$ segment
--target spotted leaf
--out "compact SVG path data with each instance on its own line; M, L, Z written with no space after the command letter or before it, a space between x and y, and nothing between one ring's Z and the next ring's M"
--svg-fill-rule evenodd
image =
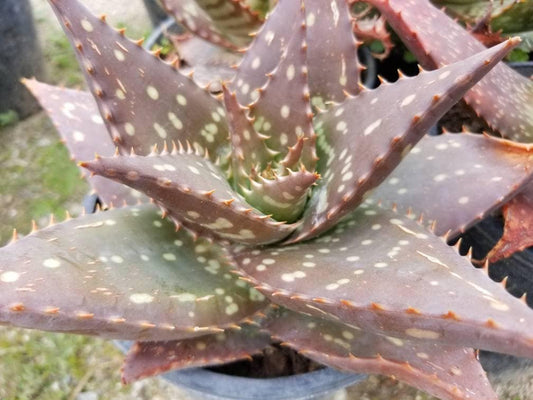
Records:
M236 329L228 329L220 333L175 341L157 342L137 342L130 350L124 362L122 369L122 379L124 383L128 383L172 370L195 367L211 366L249 358L253 355L259 353L271 343L270 336L252 325L245 325Z
M172 65L168 65L144 50L140 45L129 40L120 32L116 32L101 19L96 18L76 0L50 0L53 7L76 51L77 56L102 115L114 140L127 153L133 147L138 154L148 154L152 145L167 140L188 141L196 147L209 149L214 161L229 149L224 144L228 133L223 106L206 91L198 87L191 78L181 74Z
M484 17L490 12L490 16L497 16L509 10L516 2L513 0L500 0L490 5L491 1L483 0L454 1L446 0L431 0L433 4L434 4L440 8L446 7L446 11L453 13L453 15L457 17L461 16L471 23L475 22Z
M251 181L250 189L243 189L244 196L250 204L254 205L261 211L279 221L283 221L292 222L296 221L303 211L305 206L310 188L320 177L317 175L304 170L294 172L290 170L288 175L270 179L260 178L256 181Z
M490 263L494 263L504 258L509 257L516 252L521 251L528 247L533 246L533 222L532 218L533 214L533 185L529 184L523 191L504 206L503 210L505 221L503 235L486 257Z
M221 248L204 240L195 240L186 232L176 232L172 224L161 219L153 205L111 210L66 221L30 235L1 249L0 258L0 323L40 329L98 335L103 337L133 340L172 340L217 332L246 318L264 307L264 301L255 291L230 276L229 272L233 267L225 261L225 253Z
M187 74L192 72L194 81L200 86L206 86L210 92L217 93L222 91L221 81L230 81L234 76L236 72L234 66L240 61L240 55L201 39L187 34L177 36L172 34L169 38L179 55L180 63L180 70Z
M198 0L161 0L162 4L170 15L196 35L215 44L233 49L237 49L246 46L251 40L250 33L258 30L262 22L258 15L254 12L241 0L232 1L226 0L222 1Z
M330 319L337 319L366 331L404 338L415 338L463 347L481 348L523 356L533 356L533 336L530 327L533 322L533 313L523 302L509 296L502 286L494 282L482 270L474 269L468 260L460 256L442 240L408 218L380 208L371 208L364 203L351 217L340 223L329 234L307 242L283 248L272 248L254 253L248 249L237 248L234 252L235 258L245 278L275 302L295 310Z
M496 400L497 396L492 390L489 382L473 350L414 339L402 339L374 334L339 323L325 320L285 310L277 319L271 319L266 327L275 337L316 361L332 367L353 372L366 372L393 376L398 379L445 400L461 400L465 399Z
M91 162L81 163L84 167L97 174L123 183L144 193L155 200L176 223L192 228L195 232L244 243L259 244L269 243L284 239L295 227L277 222L251 208L229 185L219 170L210 161L194 152L175 148L170 155L165 151L160 155L154 154L150 156L121 156L97 159Z
M407 212L410 207L417 214L422 213L429 223L436 222L435 234L455 236L500 207L527 185L532 176L533 147L487 136L463 133L424 137L391 174L384 183L377 188L372 197L383 202L387 206L397 205L402 212Z
M269 137L266 141L268 147L279 153L281 158L287 155L289 147L295 146L299 138L304 138L301 161L309 171L313 171L316 163L315 144L315 135L312 124L313 115L310 103L310 95L307 80L308 75L307 66L307 52L305 10L302 3L299 13L295 16L298 22L278 65L270 75L267 83L260 90L257 99L249 106L250 114L255 120L254 125L257 131ZM291 96L286 95L291 92Z
M341 101L345 99L346 93L355 94L359 92L359 82L361 68L358 62L357 51L357 44L355 40L351 18L346 0L332 0L326 5L323 0L307 0L305 3L306 11L308 55L309 83L313 104L322 106L331 101Z
M91 158L96 153L106 156L114 155L115 147L100 116L95 102L90 93L48 85L34 80L24 80L25 84L49 115L69 150L71 156L74 160L79 161ZM135 204L139 201L148 201L141 193L102 177L94 176L87 179L95 193L104 204L122 205L123 203Z
M359 205L368 191L377 187L398 164L411 147L417 143L431 126L480 79L512 48L517 45L517 41L512 40L462 61L431 72L422 72L416 77L404 78L393 84L384 84L374 90L366 90L318 115L315 120L315 128L319 136L318 147L320 162L317 168L322 177L313 193L304 215L304 222L295 241L314 236L330 228L344 215ZM367 111L377 107L382 111L377 115Z
M260 89L267 83L268 79L267 74L271 73L279 63L282 55L286 49L294 32L301 22L301 18L298 18L301 6L300 1L288 0L279 0L277 5L265 22L252 43L244 55L232 84L231 89L236 92L238 100L241 105L245 106L256 100Z
M367 16L363 18L355 18L354 23L354 31L357 38L365 43L371 43L377 40L380 41L383 47L383 51L379 53L372 52L373 56L378 59L385 59L390 53L394 46L393 41L389 32L387 29L386 20L380 16Z
M243 108L238 102L235 93L231 93L229 89L225 87L223 89L224 101L230 130L232 150L232 172L235 185L243 185L248 186L250 177L256 173L265 170L276 154L276 152L268 148L265 142L267 137L258 133L254 128L253 121L247 114L247 109Z
M424 67L433 68L461 60L468 54L474 54L486 48L452 19L432 5L428 0L418 1L390 0L369 0L369 2L378 8L387 20ZM521 76L503 63L500 63L465 95L466 102L494 129L498 131L505 137L524 142L533 141L533 81Z

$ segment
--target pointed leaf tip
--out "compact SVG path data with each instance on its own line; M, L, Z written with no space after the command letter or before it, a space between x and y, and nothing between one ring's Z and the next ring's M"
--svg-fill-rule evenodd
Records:
M425 136L411 151L402 162L372 194L372 198L381 201L384 206L390 207L394 204L400 212L407 212L409 208L424 215L428 224L435 223L434 234L442 235L448 232L449 237L453 237L464 231L474 223L488 215L522 190L533 178L533 166L532 161L533 149L532 145L523 145L506 140L484 135L466 133L456 134L447 133L439 136ZM453 207L454 212L449 212L449 207Z
M429 0L422 0L415 2L407 2L403 0L369 0L381 13L423 66L429 69L461 60L466 55L472 55L485 49L484 45L478 41L475 37L442 11L432 5ZM464 99L491 127L505 137L524 142L533 142L533 81L512 70L508 65L501 63L466 94ZM520 42L513 37L507 46L515 46ZM438 25L441 29L433 29Z
M275 242L284 238L294 230L294 225L280 224L256 210L252 210L246 202L231 188L218 169L210 161L190 150L178 151L168 154L144 156L123 156L104 158L87 163L86 167L91 171L105 177L121 182L146 194L167 210L170 217L196 232L212 237L251 244L265 244ZM233 200L228 207L228 200Z
M318 136L318 149L320 161L318 171L323 177L313 192L304 216L304 223L290 241L303 240L323 232L334 225L338 220L360 204L368 191L378 186L428 130L447 111L480 79L510 51L509 43L503 43L459 62L434 71L423 72L415 77L402 79L393 84L383 85L374 90L364 91L316 116L315 126ZM384 112L378 116L366 110L380 107ZM436 93L439 97L435 102Z
M73 46L92 93L95 97L98 106L111 135L124 153L129 153L132 146L138 154L149 154L151 144L167 141L189 141L197 147L209 149L213 159L224 156L229 149L224 145L227 134L224 109L221 104L207 92L195 84L193 80L177 71L172 66L165 63L131 41L91 14L78 0L54 0L52 6ZM78 49L80 42L82 49Z

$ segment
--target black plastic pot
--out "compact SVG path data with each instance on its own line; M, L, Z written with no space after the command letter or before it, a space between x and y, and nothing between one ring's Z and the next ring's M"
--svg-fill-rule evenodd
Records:
M345 387L356 383L367 377L360 375L342 373L329 368L326 368L312 372L286 377L263 379L255 379L225 375L205 369L193 369L165 374L163 378L188 390L196 399L225 400L334 400L336 394Z
M529 306L533 309L533 247L517 253L512 256L491 265L489 269L489 276L496 281L501 281L508 276L507 287L508 291L516 297L520 297L525 293L529 294L526 300ZM471 228L462 235L463 241L461 251L466 252L471 246L473 251L473 258L480 260L484 258L501 237L503 233L503 226L504 222L501 215L489 216ZM528 77L533 75L533 61L519 62L509 63L509 66L524 76Z
M533 77L533 61L526 61L522 62L514 62L508 64L514 69L514 70L527 77Z
M520 297L525 293L531 294L526 299L529 306L533 309L533 275L533 249L529 248L521 252L516 253L512 256L490 265L489 270L489 274L492 279L499 282L508 276L507 285L507 290L516 297ZM464 254L472 246L473 258L480 260L484 258L501 237L503 233L503 219L501 215L487 217L483 220L468 230L462 236L461 250Z
M311 372L285 377L258 379L228 375L203 368L192 368L179 371L174 371L161 375L162 378L186 390L193 400L335 400L335 396L346 387L357 383L365 379L366 375L345 373L329 368L325 368ZM114 341L118 348L126 353L132 342L124 341Z
M38 102L20 81L22 77L42 77L44 71L40 48L34 27L30 2L26 0L1 0L0 6L0 113L15 112L22 118L30 115L40 109Z
M148 13L150 19L153 25L153 26L157 26L166 19L168 15L163 9L158 1L159 0L142 0Z

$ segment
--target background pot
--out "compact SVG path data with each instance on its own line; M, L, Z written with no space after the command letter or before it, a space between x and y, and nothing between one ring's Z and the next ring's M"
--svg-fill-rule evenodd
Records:
M43 78L43 66L41 53L34 26L30 4L28 0L0 0L0 113L16 112L22 119L40 109L38 102L20 82L21 77L34 77Z
M524 76L529 77L533 77L533 61L525 61L521 62L513 62L508 64L515 70Z

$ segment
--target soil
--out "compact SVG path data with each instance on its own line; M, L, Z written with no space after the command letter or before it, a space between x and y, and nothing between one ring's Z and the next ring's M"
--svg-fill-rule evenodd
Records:
M253 356L251 360L240 361L210 368L209 369L215 372L223 373L228 375L255 378L271 378L295 375L314 371L325 367L320 364L316 363L301 355L292 349L274 344L263 351L262 354Z

